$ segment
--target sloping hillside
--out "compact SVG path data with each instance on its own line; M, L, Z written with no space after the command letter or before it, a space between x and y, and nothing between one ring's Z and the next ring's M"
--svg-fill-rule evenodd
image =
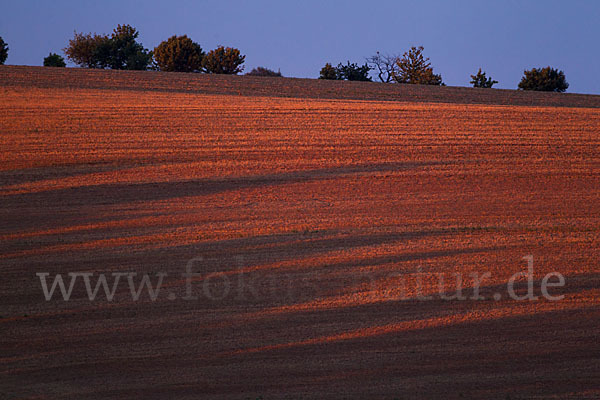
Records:
M1 398L266 398L592 398L600 396L600 360L597 353L600 285L600 96L591 96L305 80L0 66L0 304ZM535 301L511 299L507 283L513 274L525 270L532 259ZM47 302L40 275L50 284L61 273L68 287L69 273L77 273L69 301L62 300L59 287ZM85 275L94 287L101 273L111 285L122 273L111 302L100 286L94 301L88 298ZM564 275L566 284L549 289L560 301L547 300L540 289L544 277L553 271ZM136 301L129 284L139 285L145 273L154 285L163 280L155 301L144 288ZM460 275L466 300L452 299ZM527 295L528 285L522 280L516 284L516 295Z

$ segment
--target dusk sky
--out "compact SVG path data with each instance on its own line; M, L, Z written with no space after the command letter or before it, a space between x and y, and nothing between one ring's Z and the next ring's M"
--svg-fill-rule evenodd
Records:
M401 54L413 45L423 45L436 73L441 74L445 83L452 86L469 86L470 75L480 67L500 83L496 87L515 89L525 68L550 66L563 70L570 85L568 92L600 94L600 2L594 1L387 1L192 1L62 0L46 1L21 0L3 2L0 17L0 34L10 47L6 64L25 65L40 65L49 52L61 52L75 32L110 33L117 24L131 24L140 31L139 39L149 50L173 34L186 34L201 45L205 51L220 45L238 47L246 56L245 73L255 66L265 66L291 77L317 77L320 69L327 61L334 64L348 60L362 64L366 57L376 52Z

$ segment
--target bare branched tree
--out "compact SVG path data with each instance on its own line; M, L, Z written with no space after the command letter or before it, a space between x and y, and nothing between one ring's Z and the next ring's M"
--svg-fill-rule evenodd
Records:
M378 79L382 82L387 83L392 82L394 76L398 71L398 67L397 62L399 57L395 55L383 55L378 51L375 55L366 58L367 64L377 73Z

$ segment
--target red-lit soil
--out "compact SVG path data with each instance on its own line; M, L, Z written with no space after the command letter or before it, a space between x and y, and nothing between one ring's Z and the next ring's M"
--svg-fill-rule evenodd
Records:
M305 80L14 67L0 67L0 398L155 399L398 398L600 398L600 97ZM144 293L134 302L124 279L111 303L102 297L90 302L80 279L69 301L44 299L38 272L51 274L134 272L142 274L168 273L156 302ZM533 256L536 301L509 300L506 283L512 274L526 270L528 255ZM465 294L471 295L472 273L492 275L480 284L484 300L444 300L439 296L441 274L443 293L455 292L457 272L464 277ZM565 286L549 289L552 295L565 295L561 301L546 301L539 289L545 274L555 271L565 276ZM200 274L192 283L197 300L186 300L185 267L193 259L193 271Z

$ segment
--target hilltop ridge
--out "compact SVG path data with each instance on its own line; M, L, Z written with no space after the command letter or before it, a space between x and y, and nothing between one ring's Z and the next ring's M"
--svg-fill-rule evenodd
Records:
M145 71L123 71L76 68L56 68L25 66L0 66L0 86L42 87L134 90L147 90L169 92L229 95L346 100L453 103L459 104L504 105L546 107L567 107L600 108L600 95L565 93L531 92L507 89L480 89L465 87L411 85L368 82L332 81L304 78L279 78L227 75L203 74Z

